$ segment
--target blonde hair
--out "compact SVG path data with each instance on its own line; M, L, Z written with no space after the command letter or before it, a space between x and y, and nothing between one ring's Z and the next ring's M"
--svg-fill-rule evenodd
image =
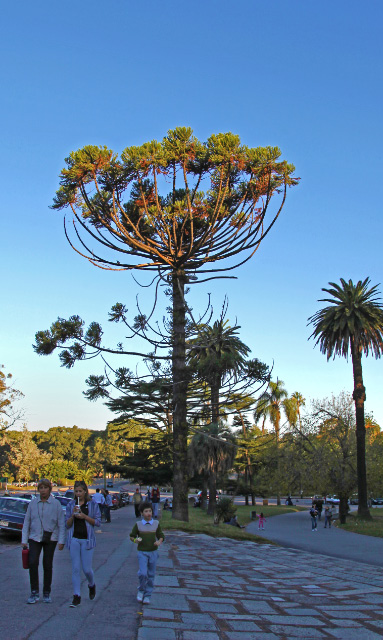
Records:
M50 492L52 491L52 484L50 480L45 478L41 479L40 479L37 486L37 490L39 490L41 486L44 486L49 488Z

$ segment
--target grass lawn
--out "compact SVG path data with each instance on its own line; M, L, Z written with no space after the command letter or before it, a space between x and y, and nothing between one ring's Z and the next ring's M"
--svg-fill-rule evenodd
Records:
M214 525L212 516L208 516L207 513L199 508L189 507L189 522L187 523L178 520L172 519L171 511L162 511L161 524L164 530L179 530L191 533L200 533L216 537L225 537L237 540L248 540L260 543L264 543L271 544L269 541L257 535L252 534L243 529L224 524ZM266 518L279 514L283 514L298 511L304 509L301 507L270 506L261 508ZM238 522L243 525L247 525L250 522L251 512L256 509L258 515L261 510L257 507L244 506L240 505L237 509Z
M334 523L334 525L339 528L356 533L378 537L383 537L383 509L369 509L372 516L372 521L362 520L354 513L347 516L347 524L341 525L337 519Z

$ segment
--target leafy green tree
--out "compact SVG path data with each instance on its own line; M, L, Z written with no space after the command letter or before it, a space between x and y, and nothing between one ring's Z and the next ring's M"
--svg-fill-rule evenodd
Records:
M14 426L16 422L22 419L23 415L22 410L16 410L14 404L22 398L23 394L12 386L11 382L12 376L10 373L6 374L1 370L5 367L1 364L0 369L0 433Z
M78 252L99 268L113 270L143 270L155 272L159 282L168 283L172 302L171 324L172 328L173 435L174 489L173 518L188 520L187 438L188 434L186 394L188 380L185 353L185 335L186 317L185 286L197 279L196 272L206 274L205 280L216 276L210 274L241 265L253 255L281 212L286 198L287 187L297 184L293 166L280 159L280 151L277 147L249 148L241 144L239 137L230 133L212 135L204 144L193 136L190 128L177 127L162 140L126 148L120 157L105 147L87 146L70 154L61 173L61 185L54 200L53 209L70 208L81 248ZM76 315L67 320L60 319L48 330L36 333L36 353L47 355L57 348L70 345L59 354L63 365L70 367L77 360L102 352L139 354L122 348L109 349L102 344L102 328L93 322L85 333L82 320ZM118 302L112 309L111 320L126 322L126 307ZM85 236L97 241L106 252L104 257L89 248ZM270 217L266 215L271 201L276 194L281 194L280 203ZM148 327L148 318L142 315L137 322L136 336ZM217 269L214 264L226 260L226 266ZM169 193L162 193L163 185L171 185ZM153 348L165 347L160 340Z
M88 455L95 432L89 429L82 429L75 425L72 427L55 427L51 428L46 431L33 432L33 438L36 443L42 450L50 453L54 459L73 462L77 468L86 468L89 462Z
M14 474L19 480L24 480L28 481L34 479L51 459L51 454L45 452L40 450L33 440L31 432L24 426L23 430L19 432L14 431L8 434L9 450L9 463Z
M353 397L355 405L357 454L358 492L358 514L366 519L371 518L367 503L367 484L365 450L365 428L364 405L366 397L366 391L364 386L362 368L362 354L368 355L370 351L377 358L381 357L383 350L383 307L377 294L377 286L369 288L370 280L366 278L355 285L352 280L346 281L341 278L341 286L330 282L331 289L321 289L333 297L318 300L331 303L309 318L309 323L313 324L314 330L310 337L314 338L319 346L322 353L326 354L327 360L338 355L347 358L350 351L352 360L354 384Z

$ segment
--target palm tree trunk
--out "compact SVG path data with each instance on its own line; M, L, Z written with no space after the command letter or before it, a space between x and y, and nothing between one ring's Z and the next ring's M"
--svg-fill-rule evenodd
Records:
M210 515L214 515L216 508L216 489L217 467L217 462L214 455L212 462L211 460L209 475L209 500L207 513ZM215 375L215 378L210 381L211 397L212 424L218 425L219 421L219 404L220 376Z
M277 472L276 476L277 482L277 505L279 506L281 505L280 490L280 470L279 449L279 438L280 434L279 425L279 420L278 416L276 421L275 428L276 438L277 454Z
M204 472L202 480L202 487L201 504L200 508L206 510L207 506L207 489L208 483L206 474Z
M188 522L188 475L187 452L187 433L188 435L186 398L187 390L187 383L185 353L185 333L186 315L184 301L184 291L185 277L184 272L173 273L172 283L173 325L172 374L173 378L173 499L172 518Z
M356 425L357 464L358 498L358 515L366 519L371 519L371 515L367 503L367 486L366 467L365 444L365 429L364 404L366 397L365 388L363 382L361 354L361 350L351 340L351 349L353 369L354 385L353 398L355 403Z

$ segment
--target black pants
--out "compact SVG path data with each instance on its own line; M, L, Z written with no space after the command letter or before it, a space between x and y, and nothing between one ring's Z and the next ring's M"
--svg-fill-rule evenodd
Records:
M110 513L111 511L111 507L107 505L105 505L103 506L105 517L106 522L111 522L111 517Z
M49 543L43 544L34 540L30 539L28 540L29 546L29 570L31 591L39 592L39 576L38 569L41 550L43 549L43 568L44 572L43 585L43 594L49 594L51 590L53 563L53 559L57 541L50 541Z
M135 516L137 519L140 515L139 506L140 503L136 504L137 503L134 503L135 512Z

